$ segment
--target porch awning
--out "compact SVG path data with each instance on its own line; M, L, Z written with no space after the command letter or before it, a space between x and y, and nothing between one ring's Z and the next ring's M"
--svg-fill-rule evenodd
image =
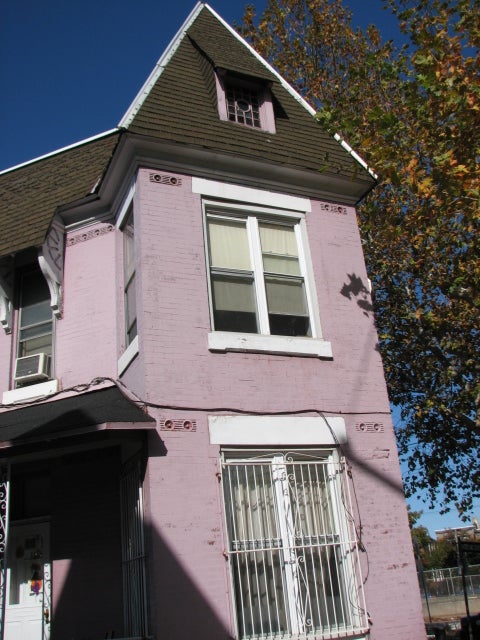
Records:
M37 441L47 441L68 436L80 435L100 431L124 429L132 430L141 429L156 429L156 420L114 386L65 398L12 409L0 414L0 449Z

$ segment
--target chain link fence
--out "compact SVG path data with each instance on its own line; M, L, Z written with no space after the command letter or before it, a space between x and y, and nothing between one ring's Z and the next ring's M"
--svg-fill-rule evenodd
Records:
M463 588L460 568L450 568L425 571L423 573L424 582L428 597L454 597L463 596ZM480 565L470 565L467 569L465 578L468 596L480 596ZM421 576L419 576L419 582L423 598L425 596Z

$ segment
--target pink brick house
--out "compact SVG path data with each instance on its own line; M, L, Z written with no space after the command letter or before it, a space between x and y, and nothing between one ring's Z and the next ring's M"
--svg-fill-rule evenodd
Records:
M197 4L116 129L1 173L0 237L0 552L1 634L6 640L93 640L107 637L208 640L285 638L419 639L425 636L394 437L354 205L376 184L373 174L346 144L331 138L316 124L311 108L207 4Z

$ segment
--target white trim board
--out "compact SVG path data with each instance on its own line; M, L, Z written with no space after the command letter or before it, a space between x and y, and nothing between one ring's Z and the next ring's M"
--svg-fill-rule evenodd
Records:
M311 212L311 200L307 198L254 188L241 186L202 178L192 177L192 192L206 196L222 199L254 204L258 206L262 205L286 210L302 212Z
M30 385L7 391L4 392L2 398L2 404L6 405L31 401L42 398L48 398L49 396L57 393L59 388L58 379L53 379L44 382Z
M301 446L310 445L335 446L346 443L347 438L344 418L340 417L268 416L208 416L210 440L211 444L228 445L250 445Z

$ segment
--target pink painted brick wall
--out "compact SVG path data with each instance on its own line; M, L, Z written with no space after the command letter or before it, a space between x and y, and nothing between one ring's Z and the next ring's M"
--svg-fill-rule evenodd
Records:
M348 435L347 454L351 463L363 529L362 540L367 551L361 555L366 583L367 606L372 620L371 639L425 638L420 602L392 424L388 412L389 407L371 308L366 275L354 209L348 208L345 215L326 211L316 201L306 219L324 338L332 342L333 361L265 354L209 353L206 339L210 329L201 201L192 191L189 176L182 175L182 187L150 183L147 171L139 171L136 212L141 216L140 253L142 268L141 304L143 311L143 352L147 399L153 403L185 407L175 412L167 409L156 412L158 418L197 418L197 432L160 432L167 456L149 458L149 507L152 529L152 570L158 578L153 588L154 602L163 604L153 611L153 621L171 637L186 637L196 631L196 637L222 638L234 633L228 570L222 553L225 545L219 483L217 477L219 450L209 444L207 417L217 407L269 412L310 408L345 416ZM204 615L181 616L181 595L189 589L193 587L197 604L204 604ZM161 571L167 557L179 576L172 594L170 579ZM380 429L372 433L359 429L360 422L380 423Z
M210 328L201 197L192 193L190 177L181 174L181 187L150 182L147 170L140 169L135 194L136 246L139 254L137 302L140 351L121 379L144 400L160 405L176 405L180 409L150 409L159 422L166 418L196 419L195 432L160 431L150 437L149 459L145 487L150 540L148 560L152 632L164 638L196 637L210 640L231 638L234 627L229 572L225 556L224 520L219 479L219 448L209 443L208 416L221 406L251 411L272 412L314 409L345 417L349 442L346 451L352 467L366 553L361 554L368 610L372 620L371 640L417 640L425 637L396 449L380 357L367 288L367 280L354 209L348 207L345 214L325 210L320 202L313 202L306 219L323 335L332 344L334 360L261 354L208 352L207 338ZM102 376L117 377L117 360L123 346L121 232L112 230L66 246L64 315L56 327L56 372L64 388ZM0 384L8 385L5 363L11 337L0 335ZM361 431L359 423L380 423L378 432ZM70 232L71 239L84 231Z
M117 312L116 289L116 237L117 231L106 224L70 233L67 237L64 273L64 294L63 317L56 325L55 373L64 388L87 382L98 376L117 377ZM105 231L112 228L113 230L93 236L94 231ZM80 240L91 231L88 239ZM78 242L70 245L68 240Z

